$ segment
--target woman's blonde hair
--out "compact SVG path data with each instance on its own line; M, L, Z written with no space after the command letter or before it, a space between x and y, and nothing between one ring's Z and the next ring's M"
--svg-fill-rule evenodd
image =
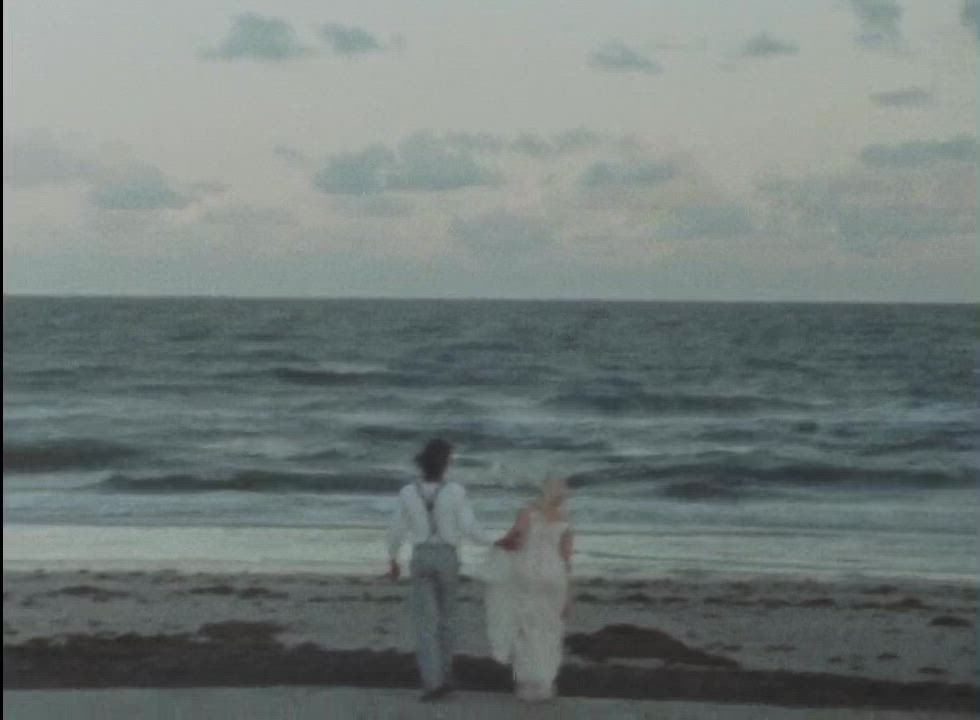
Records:
M554 517L565 518L567 513L566 504L570 491L565 480L561 478L548 477L539 485L539 495L530 503L531 507L548 517Z

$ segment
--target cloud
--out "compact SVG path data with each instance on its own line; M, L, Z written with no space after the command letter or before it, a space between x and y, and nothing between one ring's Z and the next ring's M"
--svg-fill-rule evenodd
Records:
M595 148L607 142L608 138L595 131L580 127L553 133L549 135L527 132L511 137L489 133L477 133L455 132L447 133L442 137L448 145L471 152L493 154L508 152L540 159L550 158Z
M597 188L611 186L650 186L659 185L668 181L677 176L679 171L674 164L667 162L660 162L649 160L631 160L622 162L598 161L587 167L581 176L580 183L587 188Z
M903 10L896 0L851 0L851 6L859 24L859 30L856 40L861 46L874 50L888 50L895 51L904 49L905 42L901 32L901 22Z
M250 13L236 15L232 20L232 26L226 38L217 48L205 50L201 54L202 59L230 61L241 60L253 60L267 62L277 62L300 58L311 54L311 49L300 44L291 25L283 20Z
M941 208L911 205L896 205L870 206L843 203L834 209L835 218L834 225L840 240L859 249L876 248L884 241L908 242L933 239L963 232L961 218Z
M444 143L450 147L467 152L496 154L506 149L507 141L505 137L497 134L482 132L467 132L454 131L445 133L442 137Z
M159 169L146 165L132 167L110 179L98 182L88 198L95 207L107 210L140 211L164 209L181 209L200 198L190 193L182 193L175 189L172 184Z
M413 209L411 205L400 198L383 195L371 195L356 199L356 203L354 207L355 212L367 217L376 218L388 218L405 217L412 214Z
M475 157L473 152L453 141L428 131L418 131L401 142L396 151L378 143L356 152L337 154L329 158L326 164L314 177L314 186L322 192L330 194L368 194L389 191L418 192L442 192L469 187L499 185L503 179L497 172L485 166Z
M868 166L883 168L906 168L939 162L950 161L976 163L977 157L977 138L964 135L958 135L945 141L919 140L895 144L872 144L863 149L860 155L861 160Z
M310 158L300 149L284 144L277 144L272 151L276 156L280 158L289 165L300 167L304 167L309 164Z
M971 30L976 40L980 43L980 0L964 0L960 16L962 22L965 27Z
M976 236L976 175L973 166L963 163L922 164L901 167L898 173L895 166L858 167L848 172L831 176L807 176L796 179L779 178L759 183L758 189L771 204L772 217L784 224L778 232L786 236L830 239L859 254L879 255L893 251L895 245L922 242L961 244L963 238Z
M330 194L362 194L382 192L387 189L387 179L392 167L398 162L393 151L382 145L373 145L357 152L339 153L330 157L326 164L314 177L314 186L322 192Z
M745 206L733 204L695 205L677 207L672 209L665 223L661 226L659 235L668 239L691 240L701 239L712 240L724 240L747 235L755 231L755 227L751 215Z
M637 72L647 74L657 74L662 72L662 66L650 58L618 41L613 41L604 45L588 56L588 65L599 71L620 73Z
M352 56L383 52L388 48L373 35L361 28L331 23L321 26L321 35L323 39L330 47L333 53L337 55Z
M213 181L202 181L189 184L187 191L192 195L196 196L215 195L220 195L229 191L229 187L227 184Z
M612 142L609 137L585 128L574 128L549 134L523 133L512 136L493 133L452 131L439 134L424 130L409 135L395 150L379 143L359 150L332 155L315 177L314 185L323 192L339 194L361 194L389 191L439 191L479 185L497 185L503 180L498 173L483 164L489 156L495 157L505 154L523 155L538 160L547 160L593 149ZM309 165L306 154L289 146L277 145L272 152L293 166Z
M533 157L543 158L555 154L555 148L549 141L539 135L529 133L525 133L516 137L509 145L509 149L517 153Z
M3 174L4 184L13 188L25 188L55 185L67 185L80 182L88 182L102 171L102 165L94 155L78 151L60 144L48 133L37 132L20 137L4 138L3 157Z
M504 262L511 262L515 256L533 254L545 249L554 242L554 234L552 230L542 218L520 214L504 209L496 209L467 219L455 218L450 225L450 233L453 238L460 242L465 250L481 256L498 259Z
M873 255L891 251L895 244L934 241L975 231L975 221L971 224L968 216L952 212L948 209L916 204L899 204L867 205L857 201L849 201L845 198L837 198L813 208L810 217L816 227L824 229L832 238L859 254Z
M4 185L16 190L43 187L70 187L87 193L89 203L96 208L108 210L138 210L181 209L209 195L221 194L228 189L225 185L213 182L190 183L178 188L157 167L134 161L126 148L103 147L97 152L81 150L62 144L47 132L36 132L22 137L4 138Z
M572 152L592 148L597 146L603 143L605 139L601 134L583 127L579 127L566 130L558 133L552 138L552 142L558 153Z
M469 186L496 185L503 181L499 174L481 165L471 154L448 147L433 133L423 131L411 135L399 145L399 160L388 180L390 189L410 191L435 191L452 190Z
M247 205L233 205L209 209L202 214L201 221L206 224L256 227L260 226L271 227L282 227L295 225L297 221L293 213L285 208L263 207L258 207Z
M751 58L764 58L798 54L799 48L796 44L779 40L762 31L748 40L739 52L739 56Z
M513 152L536 158L549 158L591 149L599 146L605 142L605 138L597 132L582 128L578 128L560 132L548 137L532 133L523 133L511 140L507 147Z
M910 87L898 90L874 93L871 96L872 101L881 107L905 108L926 106L933 104L933 96L931 92L921 87Z

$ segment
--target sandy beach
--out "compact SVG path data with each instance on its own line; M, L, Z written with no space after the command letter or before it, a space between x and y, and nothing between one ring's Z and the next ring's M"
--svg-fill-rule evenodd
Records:
M566 659L558 684L562 696L654 701L688 701L781 707L842 708L924 712L973 712L977 700L976 587L950 583L837 583L760 578L716 581L577 579L574 609L568 628ZM371 577L246 574L187 574L167 570L150 572L4 572L4 690L71 688L264 686L278 685L413 688L416 684L410 625L403 607L408 585ZM461 639L457 664L461 687L472 692L509 692L509 671L487 658L480 583L469 580L461 590Z
M241 720L352 718L363 720L417 720L428 717L443 720L591 720L598 717L613 720L757 720L764 718L783 720L951 720L964 716L956 712L843 709L780 708L760 705L672 701L647 701L568 697L543 705L528 705L500 693L460 692L436 706L415 702L413 691L343 687L297 687L251 688L131 688L107 690L35 690L4 691L4 717L26 720L44 720L69 717L73 720L163 720L170 718L192 720L226 717Z

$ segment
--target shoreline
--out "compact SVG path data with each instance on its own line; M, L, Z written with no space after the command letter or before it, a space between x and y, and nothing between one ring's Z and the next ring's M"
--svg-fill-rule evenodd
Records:
M576 578L559 691L566 696L749 703L769 705L963 711L977 707L976 631L977 591L975 584L910 581L895 584L775 579L697 581L670 579L616 581ZM259 685L352 685L368 687L413 687L416 679L405 601L408 582L391 583L375 577L302 574L183 574L175 572L12 572L4 569L4 688L252 686ZM462 687L474 691L509 692L509 671L489 659L482 624L482 590L478 582L466 578L460 589L460 631L457 661Z
M5 522L3 530L4 571L105 572L251 573L272 576L287 574L323 574L342 578L372 569L379 575L385 571L385 527L363 524L339 527L250 526L37 524ZM972 564L978 542L973 535L953 553L936 544L926 556L916 536L873 535L876 555L868 555L870 549L832 532L789 539L781 529L766 533L701 533L694 542L689 532L672 532L668 529L646 536L623 529L581 530L576 539L575 575L582 578L599 577L625 581L656 577L680 581L759 580L815 581L837 584L869 582L904 584L919 582L961 584L976 582L976 574L962 570ZM466 544L462 551L463 572L474 573L483 561L485 549ZM887 558L880 555L882 546L890 547ZM503 534L507 527L491 527Z

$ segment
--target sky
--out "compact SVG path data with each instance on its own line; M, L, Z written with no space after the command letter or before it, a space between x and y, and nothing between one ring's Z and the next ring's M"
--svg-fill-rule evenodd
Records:
M3 285L5 293L291 297L556 298L757 301L980 302L977 266L977 55L980 38L979 0L718 0L348 1L211 2L126 0L4 2L4 89Z

